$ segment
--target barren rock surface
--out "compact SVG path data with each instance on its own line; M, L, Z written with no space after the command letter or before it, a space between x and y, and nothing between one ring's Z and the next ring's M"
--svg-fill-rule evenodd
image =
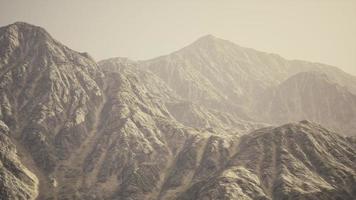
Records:
M354 143L339 135L324 128L319 125L306 121L302 121L295 124L288 124L277 128L270 127L258 130L242 137L237 152L229 161L225 168L208 180L194 184L187 192L182 195L180 199L353 199L356 194L355 180L356 182L355 164L356 160Z
M35 199L38 195L38 180L36 176L21 162L17 154L18 153L16 147L9 137L11 133L8 127L0 120L0 195L1 199L19 199L17 200Z

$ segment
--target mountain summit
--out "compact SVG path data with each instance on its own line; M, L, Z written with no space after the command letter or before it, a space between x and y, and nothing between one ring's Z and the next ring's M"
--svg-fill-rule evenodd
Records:
M140 62L141 68L148 70L159 77L182 98L186 99L200 105L236 116L240 119L280 124L282 120L269 120L276 117L270 117L276 112L285 105L276 103L276 107L271 108L267 105L271 100L269 96L288 81L288 79L300 73L313 71L317 73L323 74L330 79L326 85L319 88L321 93L328 93L328 87L333 84L337 84L341 87L346 88L345 93L355 94L356 84L356 78L334 67L322 64L303 61L285 59L275 54L271 54L262 52L248 48L241 47L229 41L217 38L208 34L193 43L169 55L163 56L150 60ZM351 127L344 122L334 118L335 122L329 127L333 128L349 135L352 128L343 129L344 126ZM305 118L295 117L291 113L291 117L281 116L282 119L296 119L301 120ZM314 109L323 110L326 105L316 104ZM334 93L333 99L340 99L337 101L342 101L342 97ZM325 125L330 125L330 121L316 120ZM315 120L316 118L309 115L303 115L306 119ZM262 117L262 113L270 113L269 116ZM314 82L321 80L316 76ZM286 92L294 88L285 88ZM291 109L293 114L299 111ZM314 94L319 91L309 91ZM355 113L352 108L350 112ZM294 86L288 83L289 87ZM346 108L348 104L344 104ZM299 107L296 109L303 109Z

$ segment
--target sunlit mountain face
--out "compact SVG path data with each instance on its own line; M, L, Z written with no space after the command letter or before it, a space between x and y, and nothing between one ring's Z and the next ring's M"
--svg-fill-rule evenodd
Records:
M136 61L118 57L97 62L86 53L79 53L62 44L40 27L20 22L0 28L0 199L69 199L146 200L162 199L201 200L232 199L356 199L356 78L333 66L296 60L288 60L277 55L239 46L231 42L208 35L173 53L148 60Z

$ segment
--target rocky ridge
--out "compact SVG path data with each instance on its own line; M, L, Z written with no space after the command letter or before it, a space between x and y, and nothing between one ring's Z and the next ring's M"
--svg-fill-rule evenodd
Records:
M353 199L356 193L355 180L355 151L354 144L345 138L324 128L319 125L306 121L302 121L298 123L289 124L279 127L271 127L258 130L242 137L237 153L231 158L225 168L211 178L202 182L198 182L189 189L178 199Z

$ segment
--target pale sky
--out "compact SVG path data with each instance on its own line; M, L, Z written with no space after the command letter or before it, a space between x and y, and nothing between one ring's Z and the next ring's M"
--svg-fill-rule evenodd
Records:
M233 42L239 45L277 54L290 59L300 59L328 64L337 66L350 73L356 75L356 0L213 0L55 0L0 0L0 27L18 21L22 21L43 27L54 37L74 50L88 52L97 60L113 57L127 57L137 60L147 59L170 53L187 45L203 35L210 34Z

